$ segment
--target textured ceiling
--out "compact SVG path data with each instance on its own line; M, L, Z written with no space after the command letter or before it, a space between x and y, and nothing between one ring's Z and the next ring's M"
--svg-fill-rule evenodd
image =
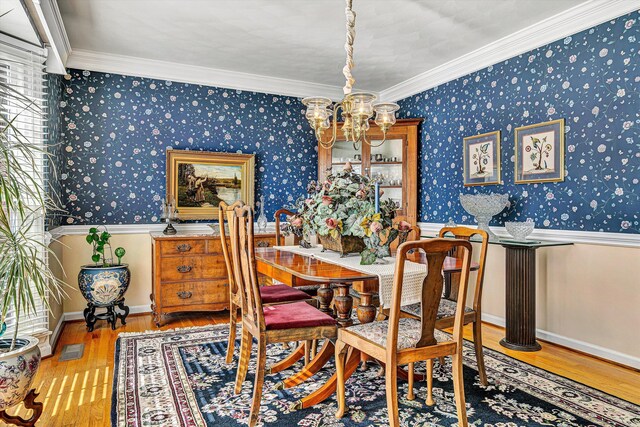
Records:
M57 0L72 48L159 60L338 86L345 82L341 72L345 56L343 48L345 37L344 0ZM579 4L585 1L579 0L353 0L356 13L355 68L356 88L377 91L387 88Z

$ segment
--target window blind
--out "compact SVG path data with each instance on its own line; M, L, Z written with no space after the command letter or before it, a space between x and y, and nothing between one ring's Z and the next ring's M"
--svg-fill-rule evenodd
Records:
M47 98L48 89L45 70L46 50L22 44L16 45L3 36L0 40L0 81L8 85L14 90L30 98L38 112L27 109L15 99L0 94L0 114L4 120L14 120L13 123L23 136L35 146L33 161L28 161L22 156L17 158L23 160L22 167L33 177L38 179L42 187L46 189L46 157L43 153L47 143L47 115L48 111ZM48 308L45 302L48 298L48 293L42 299L34 289L33 293L36 310L35 314L22 312L20 316L19 332L31 334L48 331ZM45 220L44 213L36 218L28 235L45 245ZM16 312L9 312L6 319L7 327L6 337L10 335L16 328ZM44 265L48 262L47 253L44 248L38 248L40 259ZM24 200L28 204L32 204L33 200ZM9 133L9 139L17 137Z

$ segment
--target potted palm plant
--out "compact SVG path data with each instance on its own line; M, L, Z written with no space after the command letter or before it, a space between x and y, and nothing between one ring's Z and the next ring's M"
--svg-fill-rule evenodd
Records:
M48 306L47 294L59 301L64 294L62 281L56 277L49 267L48 259L57 260L45 242L42 227L47 210L57 209L52 197L44 187L44 179L38 165L49 156L45 149L29 140L17 124L24 120L43 120L43 115L37 103L12 86L0 81L0 97L3 101L0 116L0 325L3 332L0 337L0 419L19 425L31 425L41 412L42 404L34 402L36 394L31 385L40 364L40 352L37 339L20 333L20 325L24 318L37 313L44 304ZM5 411L24 400L26 406L35 411L30 421L8 415Z

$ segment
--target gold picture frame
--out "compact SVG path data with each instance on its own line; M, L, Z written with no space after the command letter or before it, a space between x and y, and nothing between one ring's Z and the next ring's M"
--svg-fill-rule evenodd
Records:
M219 202L223 200L229 204L240 200L253 207L254 197L254 178L255 160L254 155L184 150L166 150L166 184L167 200L175 200L175 206L181 220L216 219Z
M501 130L494 131L463 138L463 186L469 186L496 185L501 183Z
M515 128L515 171L514 179L516 184L540 183L545 182L564 182L565 170L565 123L564 118Z

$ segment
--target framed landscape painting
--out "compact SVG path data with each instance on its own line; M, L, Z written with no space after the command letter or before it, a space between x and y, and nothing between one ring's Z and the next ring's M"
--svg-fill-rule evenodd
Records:
M249 154L238 154L194 151L186 150L167 150L167 200L175 199L180 219L212 219L217 218L217 212L220 201L224 201L229 204L240 200L253 207L254 189L254 156Z
M464 179L464 186L472 186L496 184L500 184L500 153L501 131L495 131L474 136L467 137L463 139Z
M564 180L564 119L552 121L521 127L515 129L515 183L560 182Z

